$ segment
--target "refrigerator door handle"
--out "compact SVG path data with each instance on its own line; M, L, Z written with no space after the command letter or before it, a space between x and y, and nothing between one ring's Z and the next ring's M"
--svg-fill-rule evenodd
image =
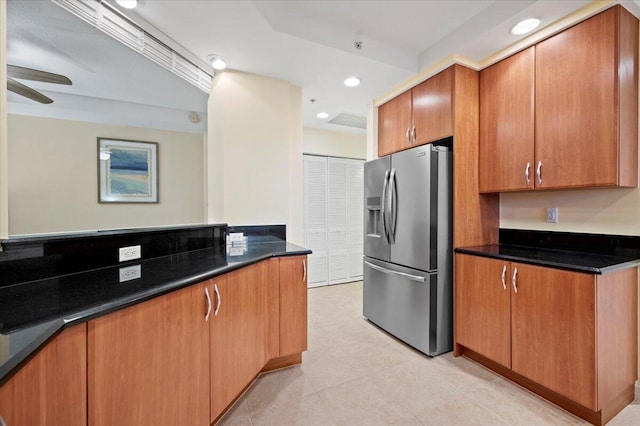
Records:
M395 182L396 170L394 167L391 171L389 181L389 192L390 196L389 205L389 212L390 216L389 223L389 239L392 244L395 242L396 222L397 203L396 201L397 195L396 191L397 191Z
M384 237L387 244L389 244L389 236L387 228L386 211L385 207L387 200L387 194L389 178L389 170L386 170L384 180L383 188L382 192L381 209L381 218Z
M364 263L373 269L387 274L391 274L398 275L413 281L422 282L426 282L426 278L422 276L419 276L405 273L391 270L371 263L365 260Z

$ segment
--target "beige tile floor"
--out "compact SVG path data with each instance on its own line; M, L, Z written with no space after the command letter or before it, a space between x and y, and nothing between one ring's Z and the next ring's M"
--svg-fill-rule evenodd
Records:
M451 353L432 358L427 357L401 343L362 318L362 282L347 284L310 289L308 308L308 351L303 353L303 364L262 375L246 392L218 424L223 425L492 425L563 425L586 424L579 419L463 357L454 358ZM640 425L640 402L627 406L609 425Z

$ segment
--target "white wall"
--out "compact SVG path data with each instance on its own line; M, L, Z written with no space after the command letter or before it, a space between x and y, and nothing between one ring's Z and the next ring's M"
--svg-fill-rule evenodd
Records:
M301 88L284 81L240 72L226 71L215 77L208 105L208 133L207 156L209 163L207 167L208 209L207 219L211 222L225 222L234 225L287 224L287 240L298 244L302 243L302 99Z
M13 235L182 224L204 223L204 193L203 136L197 133L186 133L44 118L8 114L9 185L9 234ZM159 162L159 204L98 204L97 137L105 137L157 142Z
M325 156L344 157L348 158L365 159L367 152L367 138L365 133L361 134L356 134L305 127L303 130L303 150L304 154L312 154Z
M7 90L5 82L7 77L6 72L6 1L2 0L0 3L0 83L0 115L0 239L5 239L8 235L8 193L7 172L8 168L7 141Z

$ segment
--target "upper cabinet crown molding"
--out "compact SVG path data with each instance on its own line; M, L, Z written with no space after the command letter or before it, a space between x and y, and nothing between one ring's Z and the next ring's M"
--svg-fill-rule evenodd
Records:
M479 186L480 192L503 192L507 191L596 187L636 187L638 178L638 20L621 6L617 5L492 66L481 71L480 96L480 165Z

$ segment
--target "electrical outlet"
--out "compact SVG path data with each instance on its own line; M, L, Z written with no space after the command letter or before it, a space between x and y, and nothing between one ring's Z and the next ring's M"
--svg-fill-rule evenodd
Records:
M141 248L140 244L135 246L132 246L119 248L119 262L140 259L141 257Z
M558 223L558 208L547 208L546 211L546 222L549 223Z
M141 265L132 265L134 266L124 267L119 269L119 281L120 283L136 279L141 278Z

